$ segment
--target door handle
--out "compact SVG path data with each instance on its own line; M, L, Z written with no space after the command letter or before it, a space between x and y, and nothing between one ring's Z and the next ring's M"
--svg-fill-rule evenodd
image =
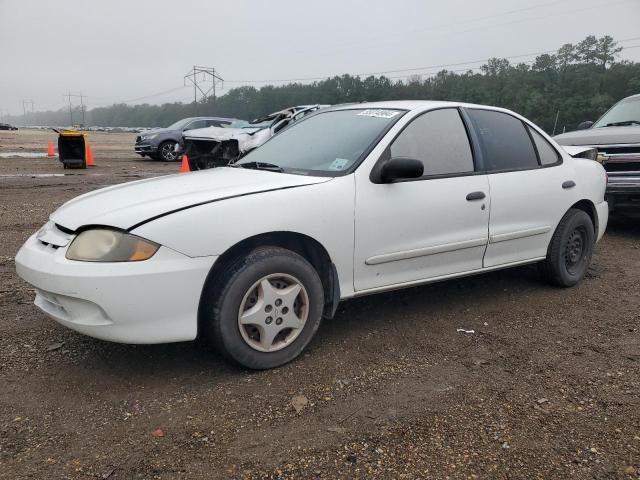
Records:
M572 188L576 186L576 184L574 181L570 180L569 180L562 183L562 188L564 189L568 189Z
M469 201L480 200L485 198L485 193L480 191L470 193L466 196L466 200Z

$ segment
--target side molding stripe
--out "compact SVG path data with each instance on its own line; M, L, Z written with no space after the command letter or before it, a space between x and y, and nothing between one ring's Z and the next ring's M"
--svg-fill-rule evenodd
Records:
M487 238L478 238L475 239L459 242L445 244L398 252L379 255L371 257L365 260L365 264L370 265L374 265L408 259L461 250L476 247L486 246Z
M550 226L546 226L544 227L540 227L529 229L512 232L502 234L490 235L490 243L496 243L518 239L532 236L541 235L547 233L552 230Z

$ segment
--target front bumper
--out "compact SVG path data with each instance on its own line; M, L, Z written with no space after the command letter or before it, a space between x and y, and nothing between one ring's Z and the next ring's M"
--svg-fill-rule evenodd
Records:
M635 175L613 174L609 173L608 182L606 192L606 197L609 204L610 211L612 211L640 216L640 176Z
M35 305L61 324L86 335L109 341L138 344L162 343L193 340L197 335L197 315L201 292L209 271L217 257L201 257L191 258L166 247L161 247L151 259L142 262L98 263L71 261L65 258L67 247L57 248L41 243L34 233L15 256L17 274L34 287L36 292Z
M136 153L141 154L153 154L157 152L158 148L158 146L156 145L145 143L134 144L134 149Z

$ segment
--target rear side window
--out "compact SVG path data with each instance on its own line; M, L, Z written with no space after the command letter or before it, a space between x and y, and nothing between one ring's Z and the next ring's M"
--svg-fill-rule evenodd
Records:
M468 113L472 120L478 135L482 150L485 167L489 171L517 170L535 168L539 166L535 150L523 123L513 116L499 112L487 110L469 109Z
M391 147L391 156L409 158L422 161L424 165L424 176L470 173L474 171L473 157L466 130L457 109L448 108L425 113L412 121L394 141Z
M559 155L557 152L549 143L545 138L532 128L528 127L535 144L542 165L550 165L558 163L560 159Z

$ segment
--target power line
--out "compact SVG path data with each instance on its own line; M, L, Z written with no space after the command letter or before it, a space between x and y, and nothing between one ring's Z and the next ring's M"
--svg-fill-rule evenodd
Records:
M414 72L418 71L460 66L469 65L486 62L493 58L498 58L510 60L532 56L536 56L546 54L552 54L557 52L557 48L553 50L541 51L515 55L494 57L472 60L461 62L445 64L437 64L419 67L414 67L402 69L381 71L351 74L354 76L362 76L381 75L404 72ZM227 80L226 83L274 83L304 81L312 81L323 80L337 75L329 75L313 77L282 79L258 80ZM617 43L640 39L640 37L634 37L618 41ZM626 49L631 47L622 47Z

